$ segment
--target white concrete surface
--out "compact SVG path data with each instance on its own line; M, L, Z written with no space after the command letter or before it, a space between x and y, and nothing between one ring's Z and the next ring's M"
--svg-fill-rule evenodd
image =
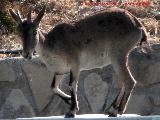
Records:
M98 114L86 114L82 115L76 115L76 117L74 118L64 118L64 116L55 116L45 117L41 117L25 118L18 118L18 120L160 120L160 116L156 115L158 116L141 116L134 114L128 114L120 115L117 117L108 117L108 115Z

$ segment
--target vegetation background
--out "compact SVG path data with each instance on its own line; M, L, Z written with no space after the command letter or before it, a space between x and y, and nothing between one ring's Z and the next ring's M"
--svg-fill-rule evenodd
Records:
M8 11L10 8L19 10L22 18L25 18L27 14L30 7L31 5L33 8L32 15L32 19L34 19L43 6L46 5L47 7L46 13L43 18L40 25L40 29L46 32L50 30L53 26L62 22L70 22L76 20L81 19L90 14L96 11L101 11L99 10L105 9L109 7L113 7L114 5L103 6L99 5L100 6L81 4L87 2L92 2L90 3L96 2L96 0L92 1L93 0L0 0L0 50L11 50L20 49L21 47L21 42L19 38L16 33L14 20L12 20ZM150 36L150 42L152 43L159 42L160 38L160 0L107 0L109 1L118 3L115 6L120 7L129 10L130 12L139 18L147 29L148 32ZM141 2L147 2L150 4L146 6L127 5L123 5L124 2L132 2L136 3ZM0 54L0 58L19 56L19 54L14 55L10 54L8 55L4 54ZM101 0L101 2L108 1L106 0Z

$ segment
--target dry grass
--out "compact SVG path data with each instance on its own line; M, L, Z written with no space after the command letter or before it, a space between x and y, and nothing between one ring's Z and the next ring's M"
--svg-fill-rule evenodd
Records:
M33 10L32 15L33 19L35 18L37 14L43 6L44 5L48 6L47 7L46 13L41 22L40 27L43 30L47 32L48 31L55 25L62 22L68 22L82 18L91 13L98 10L104 9L107 7L111 7L109 6L92 6L80 5L80 2L85 1L83 0L26 0L27 1L23 0L25 2L18 2L10 3L12 4L6 7L10 8L19 9L21 12L22 18L25 18L27 12L30 6L33 6ZM117 6L120 7L124 8L128 10L135 15L140 18L140 19L147 29L147 30L151 35L151 39L158 40L160 39L160 22L158 25L158 21L153 17L155 16L157 11L160 11L160 1L156 0L123 0L123 2L148 2L151 4L148 6L141 6L125 5L121 5L123 4L117 2L118 0L114 0L118 3ZM16 49L21 47L20 43L20 39L16 36L16 32L11 34L5 35L7 34L1 35L1 29L0 31L0 49ZM4 57L2 56L0 55L0 57ZM80 1L79 2L75 2L78 1Z

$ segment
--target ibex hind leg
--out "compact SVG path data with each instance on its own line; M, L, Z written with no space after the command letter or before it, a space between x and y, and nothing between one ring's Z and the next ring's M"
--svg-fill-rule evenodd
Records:
M118 82L121 84L119 84L121 88L120 87L119 91L120 89L119 94L116 98L112 104L107 110L106 112L108 113L110 117L115 117L118 115L116 114L121 114L123 113L125 108L127 104L127 102L130 96L130 94L133 88L135 83L129 72L126 64L127 62L127 54L117 55L116 54L115 52L112 53L115 53L111 58L112 60L112 64L118 76Z
M117 117L118 112L119 114L119 109L118 108L120 104L122 97L123 99L124 90L124 86L121 88L117 90L119 90L118 94L114 100L111 104L106 110L105 108L105 114L106 112L109 116L110 117Z
M136 82L130 73L128 69L128 73L126 70L124 82L125 87L125 91L122 99L119 106L118 111L119 114L123 114L125 112L126 108L127 105L130 98L132 92L135 86Z
M135 85L136 84L132 81L131 80L129 84L131 85L126 84L128 85L126 85L124 82L125 85L123 85L120 92L119 93L119 94L109 108L105 110L109 115L109 117L117 117L117 114L123 114L125 112L126 108L127 105L131 95L133 89Z
M125 87L125 91L124 93L118 109L118 113L121 114L123 114L124 113L126 108L132 92L135 86L136 82L134 78L130 72L128 65L128 63L127 54L124 61L126 62L119 65L123 66L119 68L121 68L120 73L122 75L123 79L123 83ZM139 41L143 38L142 34L142 30L140 29L136 29L131 36L133 36L132 39L131 38L128 38L128 40L130 39L132 42L133 44L130 45L130 48L132 48L135 46L133 45L139 42L137 41Z

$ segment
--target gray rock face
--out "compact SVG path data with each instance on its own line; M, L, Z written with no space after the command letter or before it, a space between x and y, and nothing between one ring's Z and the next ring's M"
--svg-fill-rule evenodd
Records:
M69 107L60 97L53 93L51 86L53 76L39 58L35 58L31 61L28 61L21 58L15 58L13 59L4 59L0 61L0 118L11 118L22 117L45 116L62 115L68 111ZM134 90L125 113L144 115L155 115L160 114L160 96L159 92L160 86L160 80L159 76L160 68L160 45L158 44L152 46L153 50L151 54L139 53L136 48L130 53L129 58L129 64L130 70L134 77L137 81L137 84ZM118 94L117 90L118 89L118 81L114 70L111 64L102 68L96 68L91 70L87 70L81 71L80 76L78 87L78 98L79 102L80 110L77 114L98 113L103 113L105 109L109 107L112 103ZM69 73L62 76L57 76L56 79L63 79L61 83L60 88L67 93L69 93L68 83L70 78L69 79Z
M39 59L37 59L31 62L32 61L25 61L22 65L24 71L28 79L29 84L31 88L33 96L34 96L35 102L38 109L40 111L47 105L50 100L50 99L47 98L51 98L53 94L51 87L50 88L53 78L53 76L48 70L45 66L45 65L40 62Z
M14 81L15 79L15 74L11 66L10 67L10 63L4 62L0 62L0 67L1 65L0 70L0 75L1 73L0 81Z
M7 118L25 117L30 117L35 116L34 112L31 105L29 103L23 94L21 90L17 89L13 89L10 93L6 100L4 104L1 108L0 114L0 118L5 118L7 115Z
M94 114L95 113L96 113L102 110L103 106L105 102L106 97L108 90L108 84L103 81L102 82L101 76L100 76L95 73L92 73L88 75L84 80L84 90L89 103L90 103L91 108ZM99 94L100 93L102 94Z

